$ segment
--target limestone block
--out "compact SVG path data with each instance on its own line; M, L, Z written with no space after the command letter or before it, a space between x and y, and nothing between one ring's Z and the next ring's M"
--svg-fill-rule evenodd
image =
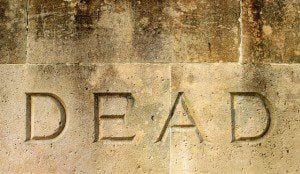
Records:
M0 170L10 173L140 173L166 173L168 169L168 154L167 149L155 144L156 133L160 128L157 122L162 115L168 115L170 93L169 88L169 69L167 65L128 65L72 66L32 65L20 66L4 65L0 67L1 76L0 125L0 156ZM54 133L60 132L59 127L63 127L59 136ZM31 136L28 137L28 131L31 127ZM27 97L31 95L31 100Z
M300 141L299 137L300 127L299 115L300 101L300 68L298 64L253 66L233 63L219 63L215 64L129 64L69 65L0 65L0 116L0 170L9 173L221 173L281 173L299 173Z
M173 173L218 173L222 170L222 173L299 173L299 165L297 161L299 160L299 138L295 138L299 135L299 115L300 102L299 97L300 85L297 79L299 75L299 65L280 66L276 65L271 66L267 65L263 67L250 67L233 64L219 65L179 64L172 67L172 94L174 99L181 92L181 96L185 101L190 117L194 119L194 123L199 131L200 136L195 135L192 129L186 126L181 126L181 130L183 137L179 140L170 140L170 149L171 157L170 169L174 169ZM184 133L189 130L191 132L190 136ZM200 142L198 137L202 138Z

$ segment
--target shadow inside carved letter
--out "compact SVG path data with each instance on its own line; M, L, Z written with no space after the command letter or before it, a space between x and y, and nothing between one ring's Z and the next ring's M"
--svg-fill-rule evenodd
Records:
M57 137L61 134L65 127L66 121L66 113L65 108L62 102L59 97L53 94L47 93L26 93L26 100L27 104L26 109L26 141L33 140L49 140L53 139Z
M95 142L101 140L107 142L130 142L134 139L135 135L131 128L128 127L126 121L128 116L130 116L130 112L133 106L134 101L132 95L129 93L96 93L95 96Z

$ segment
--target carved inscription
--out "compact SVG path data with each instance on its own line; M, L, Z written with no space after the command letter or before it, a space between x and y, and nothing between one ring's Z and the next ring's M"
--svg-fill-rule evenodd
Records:
M199 131L192 116L191 115L184 98L183 92L179 92L176 99L174 104L162 130L156 142L158 142L162 140L169 126L171 130L171 132L182 131L194 131L196 136L199 140L201 142L203 141Z
M134 104L134 100L131 93L94 93L94 121L95 135L94 142L101 140L107 142L131 142L135 139L135 134L127 122L129 116ZM269 131L271 120L268 100L261 94L253 92L231 92L231 113L232 141L255 140L262 138ZM65 128L66 122L66 113L64 105L61 99L54 94L48 93L26 93L26 141L33 140L50 140L59 136ZM199 130L191 113L191 107L188 107L187 101L184 96L183 92L179 92L167 119L156 142L161 141L169 128L171 133L170 138L175 137L180 139L181 135L189 134L189 137L192 136L199 142L203 141Z
M66 123L66 113L65 108L61 99L57 96L53 94L49 93L27 93L26 96L26 141L33 140L49 140L53 139L57 137L61 134L65 127Z
M232 141L253 140L259 139L265 135L268 131L270 126L271 119L267 99L259 93L249 92L235 92L231 94L231 108L232 116L231 114L232 120Z
M99 139L108 142L130 142L134 139L135 135L132 130L127 127L126 119L129 115L134 103L133 97L132 97L131 93L96 93L95 96L95 142L99 141Z

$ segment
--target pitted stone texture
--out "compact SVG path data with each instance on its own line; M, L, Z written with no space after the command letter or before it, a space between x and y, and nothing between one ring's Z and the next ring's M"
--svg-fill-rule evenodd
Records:
M115 66L111 65L101 66L54 66L50 65L40 66L33 65L21 66L3 65L0 69L2 75L0 88L1 92L0 99L0 153L1 157L0 162L0 170L10 173L144 173L167 173L168 167L168 148L153 144L160 126L156 123L160 116L168 114L169 102L165 102L170 98L169 87L169 69L167 65L129 65ZM65 109L67 119L64 131L57 137L44 140L26 140L27 120L26 93L52 93L59 97ZM126 112L125 119L122 125L127 126L130 131L127 135L136 135L132 141L122 139L127 132L117 132L120 138L113 141L102 139L95 141L96 128L95 121L96 113L95 96L99 93L111 95L113 93L131 93L134 101L133 106L129 108L131 112ZM37 98L31 103L35 111L39 110L44 112L33 112L42 116L55 118L45 118L44 121L56 120L57 106L46 96ZM105 110L104 115L114 114L123 112L125 101L119 100L116 106ZM118 130L114 123L119 123L117 119L111 119L112 122L106 122L110 125L99 125L101 132L109 133ZM34 129L35 133L40 135L52 133L57 130L52 125L44 126L42 121L33 127L45 128L45 132ZM49 101L48 110L43 106ZM103 110L103 106L99 106L99 110Z
M192 130L190 135L183 135L189 128L187 127L181 127L183 136L182 139L170 139L171 155L170 161L176 161L169 167L176 170L172 173L181 173L185 170L189 173L228 173L295 173L299 172L299 164L295 161L299 161L299 147L300 139L296 138L299 134L299 109L300 103L299 99L300 83L295 81L295 74L299 74L300 66L276 66L254 67L244 67L239 65L229 64L202 65L194 64L181 64L172 66L172 92L174 101L179 91L183 93L190 114L194 119L203 141L201 144ZM239 100L234 99L234 102L240 102L242 108L238 107L232 108L233 101L230 99L233 92L245 100ZM270 111L271 122L267 132L263 136L261 133L267 126L266 120L267 116L265 109ZM251 96L254 93L258 93L266 97L266 108L261 104L260 97ZM250 117L255 117L256 126L252 126L254 120ZM235 130L238 127L242 128L242 135L239 130ZM189 151L197 145L197 150ZM253 137L258 136L257 138L247 139L248 136ZM240 117L245 117L242 123ZM232 136L235 131L236 139ZM194 138L186 138L192 136Z
M26 60L26 4L26 0L0 0L0 64L11 64L24 63Z
M160 0L148 1L149 0L135 1L124 0L118 1L75 0L69 1L47 0L31 0L29 4L28 63L104 63L127 62L234 62L238 60L239 34L239 24L238 20L240 11L238 0L216 0L212 1L206 0L196 1L176 0L158 1Z
M299 136L300 128L299 113L300 103L299 99L300 83L299 79L300 69L299 65L276 65L260 67L251 67L228 63L222 64L181 64L165 65L153 64L99 65L95 66L65 65L1 65L0 104L0 164L0 170L9 173L221 173L280 173L299 173L299 150L300 141ZM31 93L52 93L58 96L66 112L67 119L64 130L58 137L41 140L26 140L27 121L26 116L28 112L26 97ZM271 120L268 132L255 139L240 139L234 140L232 136L233 126L244 126L242 137L258 135L265 126L265 114L259 100L245 97L249 92L264 95L270 114ZM36 98L32 105L44 112L36 112L48 117L50 113L57 113L58 105L54 105L52 100L45 97ZM232 117L247 116L241 111L245 109L248 115L254 117L258 124L253 127L249 126L253 120L247 121L237 125L232 123ZM236 94L243 99L238 101L242 107L234 107L240 112L232 112L232 94ZM43 135L55 132L55 126L51 123L45 132L34 132ZM44 105L50 101L48 110ZM254 106L245 108L249 103ZM99 124L95 124L98 118Z

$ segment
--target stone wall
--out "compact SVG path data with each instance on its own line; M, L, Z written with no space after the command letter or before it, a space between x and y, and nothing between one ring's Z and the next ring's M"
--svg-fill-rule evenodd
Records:
M300 26L299 12L300 4L299 0L77 0L0 0L0 173L176 173L180 174L185 173L300 173L300 168Z

